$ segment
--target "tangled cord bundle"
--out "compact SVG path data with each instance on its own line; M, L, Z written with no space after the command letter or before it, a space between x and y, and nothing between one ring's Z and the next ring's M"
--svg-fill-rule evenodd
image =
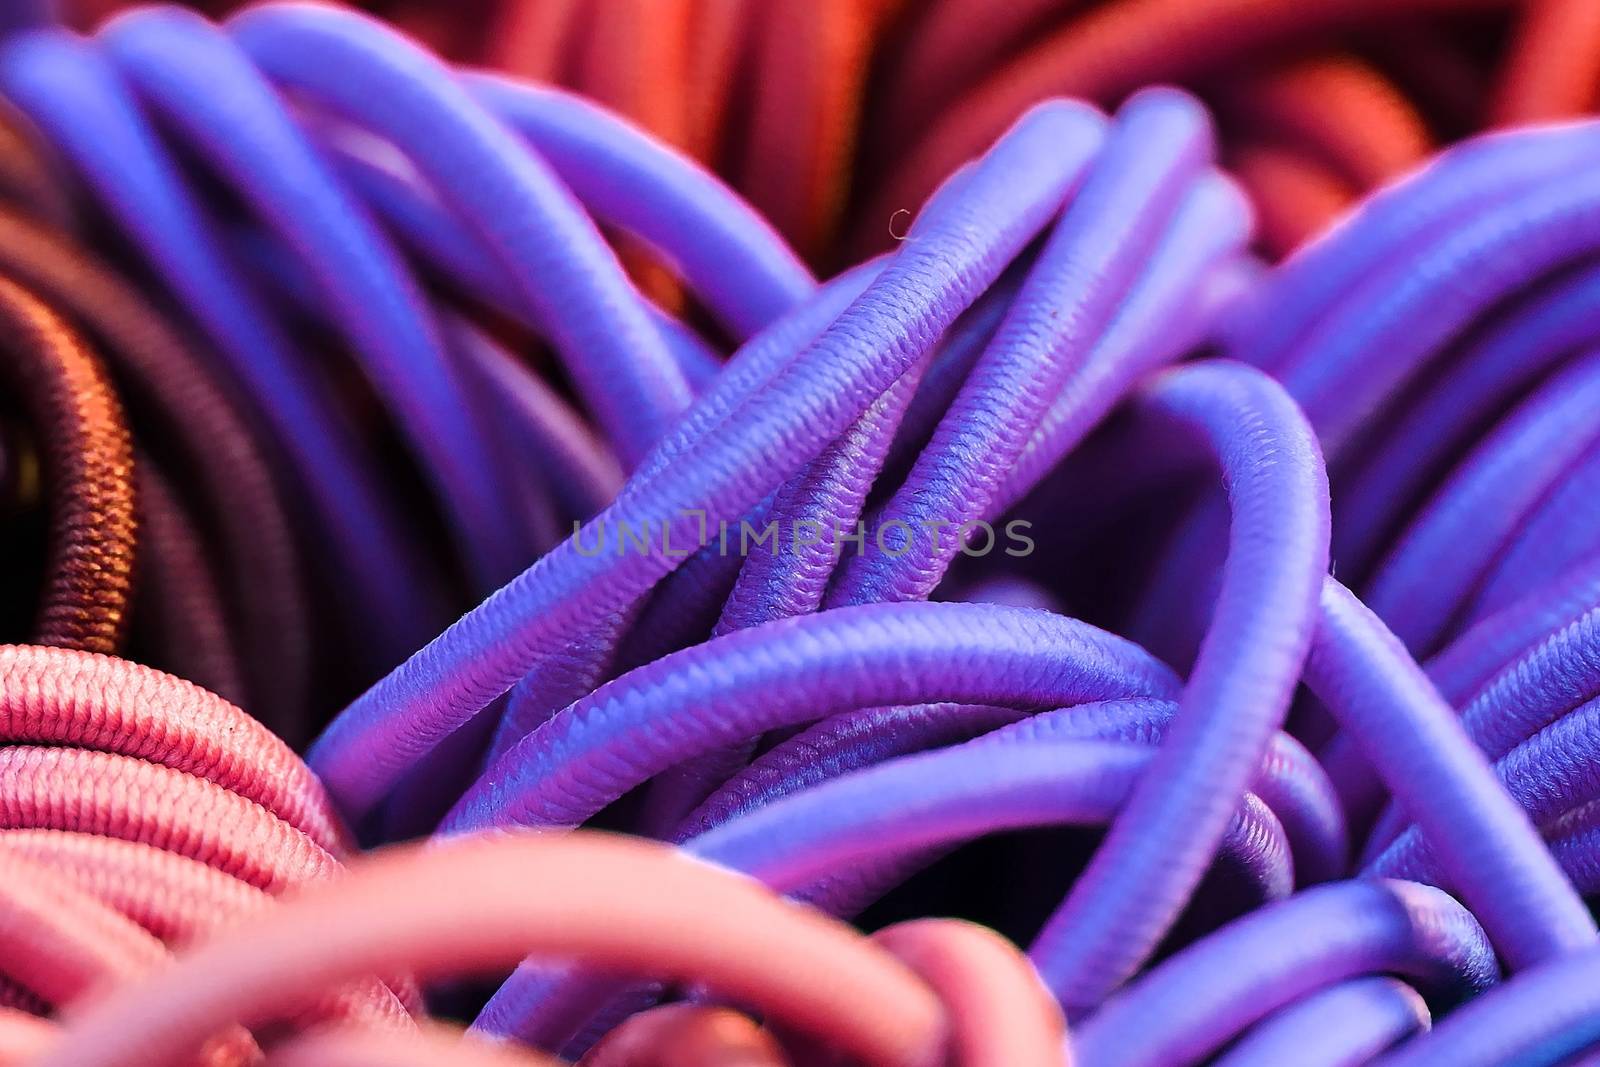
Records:
M1352 24L1366 4L1312 4L1302 24L1274 5L1110 3L1083 12L999 73L984 72L1061 12L1029 2L994 18L951 0L898 45L899 61L945 81L852 104L827 73L796 103L867 130L878 111L930 133L925 152L883 142L887 196L921 203L923 166L945 174L892 248L818 282L807 264L848 254L838 159L782 174L759 136L740 139L749 203L687 154L566 89L448 65L384 24L339 7L273 2L215 24L183 8L141 8L84 35L42 24L0 38L0 468L8 567L0 676L0 1063L48 1067L191 1064L668 1067L1579 1064L1600 1052L1600 946L1585 897L1600 892L1600 364L1600 124L1576 121L1482 135L1438 153L1349 107L1308 104L1358 68L1344 55L1207 91L1223 110L1223 147L1195 96L1136 84ZM722 88L666 95L596 57L650 38L618 5L547 4L509 44L627 110L732 107ZM1271 222L1297 188L1227 122L1242 111L1321 167L1316 145L1374 164L1322 206L1383 186L1281 263L1259 258L1304 236ZM1493 114L1506 121L1583 109L1595 86L1584 55L1544 82L1515 48ZM888 33L914 5L817 4L760 23L762 48L804 49L832 11ZM1524 12L1522 51L1575 22L1583 5L1543 3ZM1203 35L1180 70L1140 64L1171 52L1150 26ZM719 126L690 122L678 144L710 161ZM1029 82L1047 55L1084 84ZM803 68L789 50L766 59L778 82ZM766 138L793 124L747 102ZM1121 105L1033 98L1058 87ZM682 31L681 4L651 16Z

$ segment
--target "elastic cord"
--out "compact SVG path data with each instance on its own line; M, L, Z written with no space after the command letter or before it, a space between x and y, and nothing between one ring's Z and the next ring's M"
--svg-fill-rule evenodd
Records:
M1387 976L1349 979L1278 1010L1255 1026L1214 1062L1215 1067L1276 1067L1291 1062L1300 1067L1342 1067L1347 1064L1369 1062L1387 1049L1429 1029L1431 1015L1423 998L1407 984Z
M1292 61L1245 85L1228 103L1243 113L1251 127L1272 139L1281 139L1312 152L1317 159L1333 167L1357 192L1383 184L1423 161L1433 149L1425 120L1381 72L1357 56L1337 51Z
M1321 616L1304 680L1345 729L1349 729L1386 785L1422 828L1449 881L1479 916L1499 952L1511 968L1520 969L1594 943L1596 924L1545 847L1528 815L1506 792L1462 724L1381 620L1330 577L1322 591Z
M1556 721L1494 763L1494 771L1526 820L1537 826L1546 826L1569 812L1600 799L1600 777L1594 772L1600 743L1600 699L1588 703ZM1365 869L1389 871L1408 870L1425 871L1430 878L1444 877L1435 858L1432 836L1424 837L1415 826L1406 826L1402 818L1378 829L1393 829L1393 838L1374 836L1368 854L1375 853ZM1567 896L1577 899L1577 890L1567 889ZM1375 851L1378 842L1387 842L1380 852ZM1594 940L1592 933L1578 944Z
M763 1067L789 1067L790 1061L774 1037L748 1018L730 1009L694 1003L679 1003L650 1008L631 1016L607 1032L600 1042L579 1060L579 1067Z
M1595 500L1600 490L1600 448L1592 448L1546 496L1498 561L1461 617L1474 622L1519 598L1523 592L1551 576L1565 572L1588 556L1595 542L1600 513Z
M1550 962L1520 975L1464 1005L1439 1022L1433 1030L1377 1061L1374 1067L1428 1067L1447 1063L1455 1067L1489 1067L1515 1062L1520 1067L1557 1067L1600 1042L1600 1005L1596 995L1600 990L1600 950L1593 949Z
M0 861L5 870L4 887L0 894L0 939L4 940L5 975L53 1005L63 1006L112 981L134 979L167 960L167 953L154 937L43 866L8 851Z
M1016 741L1001 745L985 739L955 748L893 760L807 789L716 827L682 844L690 853L749 874L786 895L832 874L858 878L865 869L1006 830L1053 825L1102 825L1114 816L1138 778L1145 774L1153 755L1149 748L1124 743L1050 740ZM1293 880L1281 827L1259 801L1239 809L1226 829L1222 849L1229 862L1265 878L1251 886L1269 901L1289 894Z
M1168 229L1085 365L1062 385L1010 469L1001 473L1001 483L989 506L990 520L1015 506L1069 455L1143 376L1191 351L1212 325L1216 303L1208 291L1249 240L1254 210L1234 182L1213 170L1200 177L1186 195Z
M931 123L904 127L912 136L901 136L889 157L895 161L891 177L872 198L866 217L884 217L893 206L919 202L934 177L945 173L989 139L1030 102L1060 94L1112 101L1150 82L1192 80L1254 51L1315 36L1378 14L1391 19L1403 13L1464 6L1472 0L1318 0L1310 3L1285 0L1264 4L1257 0L1135 0L1095 9L1032 42L1027 52L994 70Z
M1176 954L1112 1000L1077 1030L1074 1045L1081 1062L1136 1067L1201 1062L1258 1020L1306 995L1358 976L1389 973L1411 978L1446 1000L1479 992L1493 985L1499 976L1494 954L1473 916L1447 894L1428 886L1408 882L1360 880L1315 887L1260 910Z
M1498 204L1512 202L1526 190L1583 167L1600 152L1600 137L1584 123L1484 136L1444 150L1425 169L1370 196L1342 224L1293 256L1242 302L1222 336L1225 353L1267 370L1277 370L1317 322L1348 302L1382 262L1408 258L1419 247L1438 241L1440 234Z
M1327 566L1327 483L1316 441L1296 407L1272 381L1244 366L1213 362L1166 373L1147 389L1141 401L1152 417L1198 431L1223 472L1234 514L1230 551L1210 630L1163 745L1063 905L1048 922L1029 952L1072 1016L1092 1008L1133 973L1155 948L1200 877L1269 740L1281 724L1311 640L1318 586Z
M1600 554L1591 554L1474 625L1427 663L1428 674L1452 706L1460 706L1480 691L1504 666L1588 613L1600 600Z
M753 335L811 294L817 283L766 219L709 172L605 110L557 89L519 83L493 75L467 74L466 83L473 95L530 141L598 220L636 235L669 258L700 297L739 341ZM649 189L649 196L634 195L641 187Z
M997 482L1037 429L1050 404L1087 361L1158 244L1195 172L1206 163L1210 148L1207 121L1191 97L1153 89L1134 98L1120 111L1101 151L1023 281L998 330L899 489L872 517L877 539L896 525L895 548L857 555L847 562L829 599L834 605L927 597L959 550L967 522L983 517ZM947 525L941 537L934 523Z
M330 322L340 331L378 392L386 400L448 514L465 558L489 587L519 570L530 553L525 531L516 529L504 504L504 482L481 427L473 422L462 375L448 355L419 287L378 230L358 211L298 129L266 80L223 32L190 12L167 7L124 15L103 26L97 37L116 66L148 104L182 135L184 142L217 169L279 238L293 249L298 267L308 273Z
M950 1044L952 1062L962 1067L1069 1067L1065 1021L1025 957L1000 936L973 924L950 920L923 920L896 924L875 934L873 940L915 971L943 1001L952 1029Z
M403 151L436 192L493 251L548 326L583 399L627 463L634 464L689 402L690 390L613 255L555 174L474 101L439 62L378 22L344 10L310 4L282 3L258 6L228 23L234 38L270 78L386 139Z
M641 483L585 528L590 545L610 526L657 531L662 544L692 545L704 524L736 519L853 422L868 403L915 361L1056 212L1070 185L1075 167L1061 168L1062 143L1080 142L1099 122L1091 111L1068 105L1046 105L1025 117L982 163L956 196L919 221L919 230L855 303L814 343L741 407L741 418L660 475ZM538 658L567 639L574 624L607 617L632 602L681 561L663 553L579 553L586 532L581 530L467 615L350 706L313 747L312 761L351 813L364 814L412 762L524 674Z
M322 146L348 187L430 277L470 304L490 308L543 337L550 333L538 306L531 306L516 281L499 267L494 254L473 232L461 231L448 211L415 176L396 173L391 159L371 160L362 152L364 133L353 139L347 130L315 131L324 134ZM718 372L721 362L697 333L650 301L644 307L668 351L694 392L700 392Z
M1171 695L1175 683L1171 673L1130 644L1081 623L1045 613L969 604L883 604L786 619L736 632L657 661L603 686L509 749L458 802L440 829L453 833L497 825L575 825L635 785L685 759L777 728L863 707L940 700L970 703L1009 703L1039 709L1120 696Z
M213 225L188 195L177 167L136 109L129 94L107 62L83 41L61 34L36 34L8 41L0 55L0 77L8 97L50 134L53 142L69 158L114 219L214 343L233 381L252 399L315 510L345 580L353 584L368 629L382 649L414 648L433 627L428 591L420 582L395 582L394 574L428 575L369 460L324 395L308 386L296 349L228 263Z
M0 750L0 829L56 830L100 834L147 845L197 860L274 894L302 882L329 877L340 868L337 860L300 831L255 804L204 779L128 757L90 751L14 745Z
M706 981L720 993L764 1010L781 1022L823 1035L874 1067L932 1067L941 1061L944 1023L938 1002L910 973L841 926L783 904L748 882L644 843L583 835L563 838L498 838L436 848L398 848L368 862L360 872L276 908L267 916L188 955L184 961L136 986L125 986L77 1012L41 1067L120 1067L128 1047L137 1047L150 1067L166 1067L226 1022L264 1023L304 1004L317 991L368 972L413 968L425 978L509 964L526 953L583 958L605 966Z
M454 1067L562 1067L562 1062L532 1051L472 1041L442 1026L429 1026L412 1033L354 1030L322 1030L300 1036L273 1047L262 1067L436 1067L444 1063Z
M1600 296L1600 269L1582 265L1537 283L1470 333L1446 364L1429 376L1428 387L1401 417L1363 429L1373 436L1361 447L1353 468L1343 473L1344 501L1334 535L1334 551L1342 567L1363 575L1386 539L1391 538L1405 508L1440 478L1505 407L1541 377L1571 357L1574 350L1600 343L1600 331L1588 311Z
M95 652L117 652L127 627L135 554L136 516L132 445L124 413L102 366L82 341L53 311L10 281L0 278L0 321L6 337L6 378L26 405L43 453L51 500L50 547L33 639L42 644Z
M202 507L206 530L216 538L226 583L229 618L236 619L253 714L296 741L303 732L309 651L306 590L286 506L249 427L194 351L115 274L57 233L0 210L0 258L5 270L101 341L106 365L130 409L130 419L141 444L155 450L186 477L186 486Z
M142 544L136 570L134 654L148 641L143 653L157 659L162 669L177 673L234 703L248 700L241 679L241 664L228 628L220 591L205 551L201 533L168 480L151 458L141 452L137 458L138 518Z
M1480 586L1509 543L1550 494L1596 447L1600 429L1593 426L1592 411L1600 401L1600 357L1582 359L1555 375L1492 430L1466 456L1399 537L1367 588L1366 600L1408 647L1421 656L1436 651L1465 602Z
M1490 107L1489 121L1496 126L1511 126L1579 116L1589 113L1600 96L1600 12L1582 0L1534 0L1521 9L1507 59L1499 72Z
M25 646L0 646L0 735L9 743L80 746L161 764L172 769L209 780L267 809L334 853L346 851L348 839L320 785L286 744L237 708L194 685L154 670L100 655Z

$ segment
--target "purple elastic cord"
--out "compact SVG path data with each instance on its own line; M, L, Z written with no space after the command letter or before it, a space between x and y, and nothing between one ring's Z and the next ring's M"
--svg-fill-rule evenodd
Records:
M585 518L603 509L623 485L623 474L614 457L570 405L542 378L467 321L455 320L446 324L464 368L481 383L486 405L495 410L508 438L512 454L523 459L516 466L538 480L548 489L563 514ZM527 457L538 457L538 471L531 470Z
M1171 696L1177 683L1169 671L1135 646L1083 623L1050 614L987 605L911 604L864 606L766 623L680 652L618 678L581 700L508 750L459 801L440 829L455 834L493 826L571 826L583 821L634 786L689 758L775 729L865 707L932 701L1006 705L1035 710L1121 696Z
M1010 469L1001 473L1001 483L990 502L989 517L994 518L1018 502L1061 462L1145 374L1192 351L1210 324L1208 284L1248 241L1252 224L1251 207L1241 191L1228 179L1212 171L1192 185L1171 226L1098 345L1078 374L1065 381Z
M690 402L690 389L616 258L565 186L517 137L477 104L439 61L374 19L325 5L289 3L256 6L228 22L234 38L271 79L391 142L404 153L444 202L491 248L550 331L579 392L627 464L636 461Z
M1105 742L1032 738L999 745L987 739L929 753L904 757L837 778L760 808L682 843L690 854L748 873L780 892L791 893L829 875L848 874L931 849L943 848L1000 831L1051 825L1102 825L1110 820L1154 754L1147 746ZM1266 899L1282 899L1293 886L1286 841L1270 812L1258 801L1240 807L1230 822L1222 852L1255 877Z
M1211 147L1207 117L1192 98L1172 90L1148 90L1136 95L1119 113L1106 143L1024 281L1000 326L902 486L872 519L874 541L894 546L856 554L845 563L828 600L833 605L927 597L961 547L964 524L983 518L1001 475L1013 464L1062 388L1079 372L1145 268L1198 169L1207 163Z
M1031 954L1047 983L1074 1017L1094 1008L1149 957L1199 881L1271 738L1282 724L1311 639L1320 581L1327 568L1328 503L1326 478L1315 439L1300 413L1274 381L1242 365L1214 361L1167 372L1143 392L1140 407L1149 417L1188 428L1199 436L1220 465L1234 511L1231 547L1210 631L1186 686L1164 744L1070 894L1031 947Z
M1330 577L1322 590L1320 618L1304 681L1344 728L1353 735L1381 779L1422 830L1445 875L1482 922L1508 966L1519 969L1595 942L1594 920L1553 859L1523 809L1508 794L1460 721L1382 621Z
M1594 250L1600 243L1600 180L1589 180L1587 168L1558 176L1526 190L1515 200L1467 219L1415 253L1383 262L1352 295L1350 301L1323 318L1278 370L1285 387L1303 405L1330 456L1339 456L1357 428L1450 341L1496 304L1544 274ZM1416 184L1429 187L1425 175Z
M98 34L110 57L143 97L195 151L217 168L281 239L291 247L322 299L322 306L393 413L449 517L462 554L484 587L492 587L520 570L532 555L531 537L506 504L509 487L481 425L475 424L465 382L447 353L422 292L385 238L353 203L297 129L273 89L226 34L196 14L173 8L139 10L108 22Z
M1527 687L1514 664L1600 605L1600 555L1591 555L1466 632L1426 665L1427 674L1450 707L1464 707L1497 678L1496 688L1485 696L1482 709L1500 709L1522 689L1533 695L1534 708L1545 698L1538 686ZM1356 741L1348 732L1335 735L1317 754L1355 827L1369 826L1388 796ZM1386 813L1372 830L1364 858L1370 859L1400 831L1399 813ZM1529 723L1553 716L1585 699L1569 689L1563 709L1536 713ZM1543 662L1558 666L1563 660L1557 657Z
M1557 374L1500 422L1462 461L1399 538L1367 588L1366 601L1416 655L1429 655L1449 636L1452 623L1518 531L1546 498L1594 448L1600 429L1592 414L1600 402L1600 357L1582 360Z
M1153 698L1133 698L1089 703L1031 716L1012 708L942 704L870 709L832 717L773 748L705 801L673 837L680 841L804 789L884 760L983 736L986 743L1028 741L1092 741L1134 744L1154 748L1161 742L1175 706L1171 702ZM1251 789L1282 825L1295 858L1296 872L1301 882L1326 880L1343 871L1346 847L1342 822L1333 793L1310 754L1285 735L1276 735Z
M1462 617L1472 622L1491 614L1515 600L1549 574L1563 572L1589 555L1600 536L1600 448L1592 447L1586 456L1549 492L1492 570Z
M1367 977L1348 980L1287 1006L1260 1022L1223 1054L1212 1061L1213 1067L1280 1067L1291 1063L1298 1067L1345 1067L1366 1063L1398 1043L1428 1029L1431 1017L1424 999L1405 983L1389 977Z
M1595 606L1563 626L1510 662L1475 694L1460 714L1469 736L1491 759L1500 757L1583 702L1600 695L1600 606Z
M776 619L810 613L820 607L827 585L845 548L841 540L857 527L870 488L880 471L907 403L917 387L925 361L920 361L866 409L860 420L775 493L761 529L773 524L769 549L754 548L746 555L712 634L716 636ZM753 738L736 747L686 762L657 777L649 787L639 831L657 837L669 833L696 804L746 762L755 742Z
M1600 803L1590 802L1565 814L1547 824L1543 829L1552 853L1578 892L1587 897L1600 891Z
M719 550L720 538L705 538L712 541L677 568L632 619L615 616L600 620L587 620L564 643L538 663L515 685L490 747L491 760L562 708L591 688L616 661L625 669L648 662L706 635L722 606L741 563L738 554ZM728 414L806 348L855 301L878 274L879 267L869 264L839 276L741 347L676 428L654 448L637 471L632 485L668 470L672 462L702 441ZM637 641L649 643L643 648L617 648L630 628ZM585 532L590 537L605 538L603 526ZM704 619L706 624L696 632L693 622Z
M1458 706L1474 695L1507 664L1600 604L1600 553L1592 553L1503 608L1475 624L1425 665L1431 678L1451 705Z
M1063 147L1080 141L1103 121L1090 108L1049 102L1029 111L975 168L958 196L931 205L908 240L863 294L810 346L744 403L723 427L658 475L638 479L587 530L553 550L374 686L336 719L312 749L311 760L340 804L353 816L365 814L408 767L582 627L626 608L682 561L663 552L582 554L576 549L580 538L592 545L605 528L653 529L660 543L693 544L702 524L736 520L853 423L867 405L935 343L951 323L1058 212L1076 169L1061 166Z
M1495 762L1494 770L1512 800L1519 806L1524 819L1542 827L1571 811L1600 799L1600 699L1595 699L1567 714ZM1402 872L1425 872L1428 879L1456 881L1453 872L1441 872L1432 835L1396 820L1402 832L1395 833L1381 852L1366 865L1367 871L1410 877ZM1567 896L1577 900L1578 892L1569 887Z
M1291 736L1281 732L1272 737L1250 789L1284 826L1296 863L1296 880L1300 886L1330 880L1345 872L1349 848L1343 817L1331 784L1312 755ZM1117 741L1158 747L1167 735L1177 705L1164 701L1144 699L1099 702L1033 716L994 731L986 740L1001 741L1024 739Z
M436 592L426 584L427 568L373 467L343 420L310 384L297 351L229 264L212 223L189 195L177 168L135 106L128 91L110 65L84 41L64 33L46 32L9 39L0 58L0 76L6 95L46 131L208 337L242 395L255 399L255 413L272 429L275 447L290 459L298 487L309 497L342 578L353 587L351 600L360 605L375 659L397 655L427 638L440 614Z
M749 874L775 889L829 911L847 914L924 865L939 851L994 832L1052 825L1100 826L1110 820L1154 754L1148 746L1041 736L984 739L957 747L892 760L838 776L729 819L682 843L688 853ZM1248 797L1229 824L1220 854L1264 900L1281 899L1293 889L1293 876L1285 834L1270 810L1255 797ZM517 973L495 995L493 1013L479 1020L483 1029L548 1040L558 1018L565 1023L586 983L532 968ZM619 989L605 985L602 993L613 996Z
M667 257L738 341L750 337L815 290L815 279L770 224L710 171L589 101L553 88L519 83L497 75L468 73L462 77L473 96L529 140L597 219L636 236Z
M1460 352L1454 354L1402 417L1371 427L1374 438L1362 444L1358 467L1339 478L1344 502L1333 535L1334 555L1343 571L1362 575L1393 534L1406 506L1424 494L1510 401L1579 348L1600 342L1600 327L1591 311L1600 299L1600 269L1587 264L1542 283L1473 333Z
M1513 1063L1520 1067L1553 1067L1574 1062L1573 1057L1600 1044L1600 948L1552 961L1515 977L1452 1012L1431 1031L1376 1062L1374 1067L1500 1067Z
M1440 234L1496 205L1515 201L1528 187L1591 165L1600 155L1600 138L1589 123L1572 123L1478 137L1446 150L1411 176L1368 197L1358 210L1295 254L1239 305L1223 332L1224 352L1254 365L1275 372L1308 331L1334 307L1350 300L1380 263L1414 259L1416 249L1435 242Z
M1434 235L1427 243L1375 265L1344 301L1335 304L1272 369L1312 423L1329 461L1339 461L1362 425L1405 388L1444 347L1491 308L1534 279L1587 253L1600 243L1600 183L1565 174L1524 189L1515 201L1492 207ZM1132 635L1174 663L1187 660L1202 626L1212 584L1203 577L1211 572L1222 527L1219 507L1205 506L1186 518L1160 563ZM1449 178L1447 170L1429 170L1405 185L1415 195L1423 195ZM1355 241L1354 226L1332 232Z
M1072 1043L1076 1058L1086 1064L1116 1064L1120 1067L1164 1067L1169 1064L1202 1062L1258 1021L1304 997L1354 977L1388 973L1415 980L1429 993L1451 1000L1492 986L1499 975L1494 955L1473 915L1442 891L1416 883L1381 880L1358 880L1316 887L1256 911L1174 955L1110 1001L1074 1032Z
M1462 723L1475 745L1493 759L1499 759L1577 707L1600 694L1600 611L1593 596L1568 599L1569 593L1555 600L1554 608L1568 607L1575 600L1579 614L1574 617L1564 611L1555 613L1552 630L1540 633L1528 647L1517 647L1512 656L1499 663L1499 671L1473 690L1461 713ZM1367 862L1390 843L1405 823L1392 805L1372 830L1363 857ZM1346 750L1330 748L1328 763L1343 783L1359 783L1360 773ZM1591 579L1569 588L1578 594L1587 590ZM1550 618L1542 612L1532 614L1532 621L1541 623Z
M902 428L893 441L884 466L889 477L901 480L929 441L934 430L965 382L974 365L987 347L1014 300L1033 258L1023 256L956 322L933 355L902 420Z
M413 176L401 175L353 150L348 129L326 149L343 182L433 279L473 303L491 308L543 337L550 332L540 318L540 307L531 305L515 278L498 266L495 256L472 232L460 230L446 208ZM644 308L689 384L697 391L714 378L721 362L698 334L647 300ZM392 146L382 145L385 157L392 155Z

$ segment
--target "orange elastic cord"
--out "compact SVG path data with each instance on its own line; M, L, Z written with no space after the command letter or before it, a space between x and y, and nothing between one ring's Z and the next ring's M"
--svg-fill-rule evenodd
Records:
M705 1005L682 1003L653 1008L630 1017L605 1036L579 1063L578 1067L789 1067L789 1061L776 1039L747 1017L729 1009Z
M1257 213L1257 241L1264 252L1273 257L1283 257L1325 228L1357 199L1357 190L1327 164L1300 151L1275 144L1246 144L1229 152L1231 169L1248 191Z
M688 147L687 95L690 0L613 0L591 6L580 34L573 36L569 86L623 115L667 143L680 149ZM667 265L637 241L614 236L620 257L640 289L671 314L681 313L685 292Z
M511 966L527 954L582 960L599 967L705 984L785 1025L828 1038L838 1049L874 1067L936 1067L943 1062L946 1020L938 1000L909 970L840 923L789 905L751 881L643 841L577 833L561 836L497 836L429 846L401 846L370 858L344 878L301 892L259 918L188 953L177 965L71 1012L60 1042L34 1067L122 1067L128 1047L140 1049L143 1067L175 1065L227 1023L264 1024L300 1009L319 992L369 973L411 969L426 978Z
M65 187L45 160L30 135L26 123L8 101L0 101L0 199L17 203L29 213L53 225L64 227L70 224L73 212Z
M999 5L990 0L932 0L910 19L903 40L894 46L882 84L882 99L873 105L873 130L883 138L885 149L903 149L951 102L1027 45L1030 40L1068 18L1080 15L1086 0L1015 0Z
M35 638L40 644L97 652L117 651L126 630L134 564L136 530L133 452L124 414L103 369L78 336L55 313L17 284L0 278L0 345L5 345L6 376L21 395L43 456L51 516L51 536Z
M1490 113L1491 125L1502 126L1572 117L1591 110L1600 96L1600 5L1591 0L1531 0L1524 10L1493 95Z
M774 4L754 29L741 89L752 97L738 164L732 167L738 189L807 259L816 262L833 238L848 190L861 118L874 19L859 0L817 0L808 4Z
M751 31L748 7L743 0L694 0L685 82L685 118L688 129L688 149L695 158L712 169L720 169L724 153L728 116L733 109L733 90L744 40Z
M192 491L198 523L216 547L231 617L236 622L251 712L292 741L299 741L307 728L311 624L303 573L288 515L266 461L243 420L193 351L118 277L56 232L0 209L0 270L18 279L100 341L108 368L131 409L132 421L144 441Z
M1034 102L1059 94L1112 103L1145 83L1191 81L1257 52L1316 39L1331 32L1373 20L1423 12L1502 6L1509 0L1119 0L1097 7L1051 34L1025 55L999 69L957 101L927 133L914 131L920 140L875 192L865 199L857 236L865 238L881 231L883 221L896 209L916 209L939 179L977 153Z
M586 0L542 0L537 3L502 3L499 7L498 24L489 37L489 47L485 56L486 65L533 80L556 84L563 83L569 55L583 17L591 4Z
M1311 153L1363 192L1416 166L1434 149L1425 122L1397 88L1375 68L1352 55L1335 53L1311 57L1280 67L1225 94L1226 102L1254 131L1268 139L1279 140Z

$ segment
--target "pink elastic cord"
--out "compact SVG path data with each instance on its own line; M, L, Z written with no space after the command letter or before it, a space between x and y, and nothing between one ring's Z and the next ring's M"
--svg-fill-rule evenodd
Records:
M172 946L187 944L265 908L271 898L261 890L197 861L146 845L88 834L47 830L0 830L0 855L24 857L49 867L53 872Z
M790 1061L774 1038L748 1018L729 1009L691 1003L679 1003L648 1009L632 1016L608 1032L601 1042L580 1059L578 1067L789 1067Z
M61 649L26 646L0 646L0 741L75 746L145 760L203 779L261 806L334 855L348 851L348 839L319 783L287 745L235 706L194 685L152 669L106 656Z
M463 1039L461 1035L443 1027L430 1026L409 1034L341 1029L316 1033L296 1039L276 1049L268 1056L263 1067L451 1067L561 1067L560 1061L526 1050Z
M56 1028L53 1023L28 1013L10 1008L0 1008L0 1067L20 1067L43 1053L56 1038Z
M951 1027L951 1067L1068 1067L1067 1028L1060 1009L1026 958L1001 936L975 924L952 920L922 920L897 924L878 933L873 939L917 973L942 999Z
M946 1017L937 999L913 974L842 925L784 903L755 884L657 845L589 833L558 838L498 836L433 847L403 846L378 854L349 876L287 901L267 915L194 951L174 967L69 1011L62 1039L35 1067L124 1067L135 1052L142 1067L179 1064L211 1035L232 1021L256 1026L302 1009L317 992L373 972L413 969L424 978L511 966L530 953L559 958L581 957L598 967L703 983L799 1031L825 1035L835 1047L874 1067L938 1067L942 1062Z
M137 759L92 751L19 745L0 749L0 828L65 830L97 834L141 843L195 859L270 892L330 876L340 868L337 860L304 834L257 805L206 780Z
M98 987L135 978L164 961L168 953L159 941L145 930L74 887L47 868L9 852L0 858L0 970L9 978L52 1005L65 1005Z

